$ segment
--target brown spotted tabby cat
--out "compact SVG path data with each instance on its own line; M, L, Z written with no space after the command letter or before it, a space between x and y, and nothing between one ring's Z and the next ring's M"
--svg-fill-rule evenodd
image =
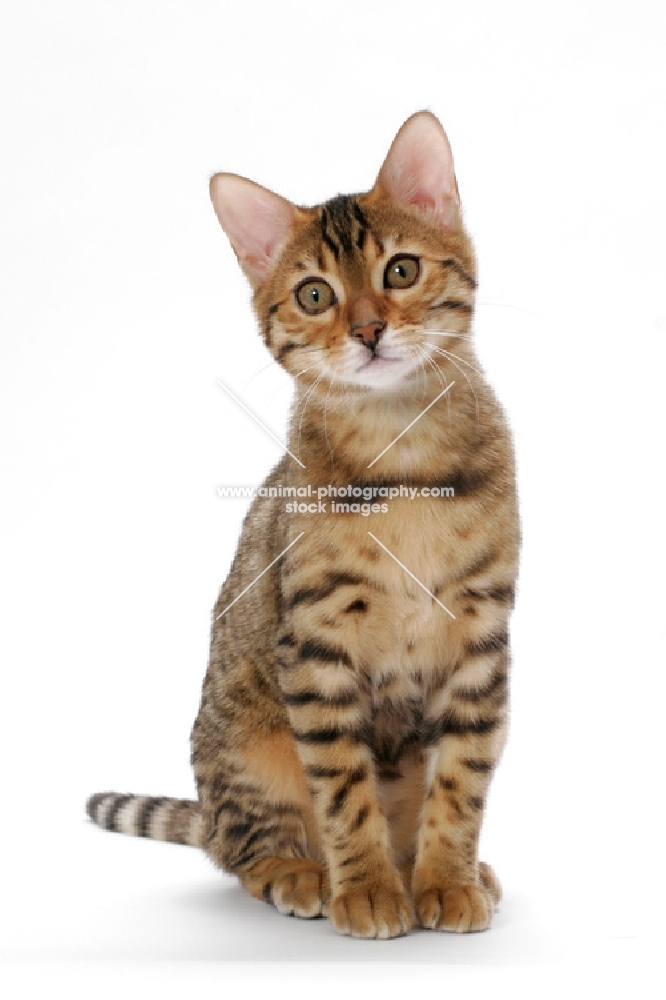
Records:
M214 612L210 661L191 741L199 802L100 793L89 800L89 816L105 829L202 846L221 868L236 875L251 894L301 918L327 914L339 932L367 938L400 936L414 924L453 932L487 929L501 890L493 871L476 856L487 788L504 744L507 712L508 624L517 570L519 533L511 440L499 405L477 366L470 331L476 285L473 249L463 228L449 142L436 117L422 111L403 124L369 194L336 197L318 208L301 208L242 177L219 173L210 182L214 209L254 290L254 303L266 346L296 381L289 439L286 453L264 486L362 488L375 504L332 511L329 490L319 513L295 512L284 496L255 499L244 525L238 551Z

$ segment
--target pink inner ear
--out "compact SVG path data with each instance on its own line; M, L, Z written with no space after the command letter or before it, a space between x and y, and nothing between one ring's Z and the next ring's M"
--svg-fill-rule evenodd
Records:
M436 207L434 199L426 192L420 190L416 190L410 199L410 203L421 210L432 214L436 214Z
M428 112L420 112L408 119L395 137L377 180L377 186L396 201L405 205L415 207L433 217L443 226L450 227L455 225L458 214L459 204L451 151L447 136L438 120Z
M276 262L279 251L286 239L295 219L296 209L289 201L244 178L229 174L217 174L211 180L210 190L213 203L219 222L227 234L243 268L253 285L257 286L265 281Z

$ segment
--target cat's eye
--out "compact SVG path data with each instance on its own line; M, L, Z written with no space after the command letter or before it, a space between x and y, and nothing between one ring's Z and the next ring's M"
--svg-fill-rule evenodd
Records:
M401 289L409 287L416 283L420 273L420 266L418 258L413 256L394 256L387 265L384 274L384 288L390 288Z
M307 279L298 286L295 293L299 305L307 314L314 315L325 312L335 301L335 295L333 290L327 282L321 279Z

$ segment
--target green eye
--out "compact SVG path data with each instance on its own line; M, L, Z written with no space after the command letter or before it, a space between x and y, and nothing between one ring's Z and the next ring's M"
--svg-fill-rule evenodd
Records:
M330 285L322 279L308 279L300 284L297 288L295 294L300 307L308 314L313 315L325 312L335 301L335 295Z
M384 288L390 288L401 289L410 287L417 281L420 271L419 261L417 257L409 256L395 256L389 262L386 267L384 275Z

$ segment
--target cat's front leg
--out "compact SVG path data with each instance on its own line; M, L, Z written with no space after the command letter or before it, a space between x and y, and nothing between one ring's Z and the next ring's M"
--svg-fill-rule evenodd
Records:
M478 841L488 785L505 740L508 656L506 627L502 626L485 635L467 641L457 668L448 685L436 694L429 705L425 728L425 740L428 748L427 795L418 838L416 859L412 881L412 893L418 920L423 927L461 932L484 930L490 925L495 905L499 900L500 886L491 868L478 862Z
M372 753L367 744L367 691L347 649L298 626L298 621L292 621L288 632L279 639L277 656L281 686L295 740L314 803L322 845L329 871L331 892L329 916L338 932L364 938L391 938L407 932L412 924L412 907L392 858L388 825L378 802Z

